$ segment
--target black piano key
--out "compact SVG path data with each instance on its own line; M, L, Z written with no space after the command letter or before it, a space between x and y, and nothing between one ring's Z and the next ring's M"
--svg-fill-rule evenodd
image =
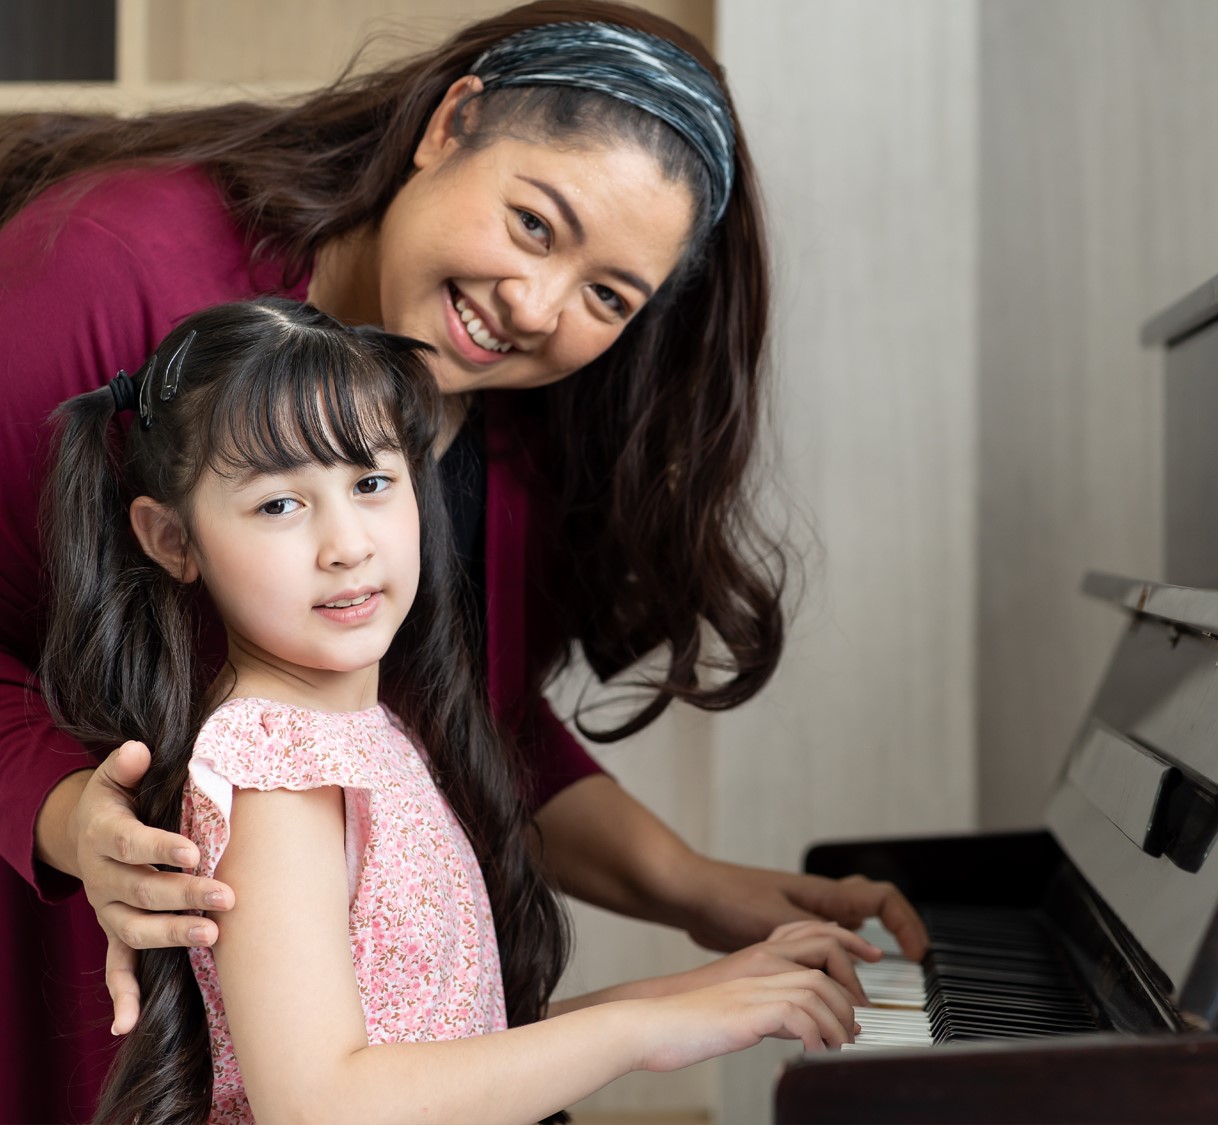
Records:
M1036 917L1029 912L1008 909L934 906L923 909L932 948L923 962L927 1014L936 1042L1049 1037L1096 1030L1096 1022L1091 1007L1077 986L1074 975Z

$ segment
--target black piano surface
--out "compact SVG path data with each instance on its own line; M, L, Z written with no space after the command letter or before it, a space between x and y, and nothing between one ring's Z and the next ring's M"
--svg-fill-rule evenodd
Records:
M810 848L804 869L836 877L856 873L893 882L927 912L933 948L922 968L937 1003L935 1045L817 1053L788 1062L775 1087L774 1115L778 1125L821 1122L1218 1122L1218 1001L1218 761L1218 593L1091 574L1083 588L1120 606L1131 618L1092 707L1085 718L1049 804L1045 831L833 843ZM959 992L953 949L936 951L935 925L954 926L962 918L978 917L997 938L980 942L992 958L1011 931L1035 932L1046 942L1052 988L1060 991L1066 1015L1045 998L1046 983L1028 984L1022 969L1004 961L991 999L973 984L973 949L964 949L964 993ZM946 995L938 977L946 964Z

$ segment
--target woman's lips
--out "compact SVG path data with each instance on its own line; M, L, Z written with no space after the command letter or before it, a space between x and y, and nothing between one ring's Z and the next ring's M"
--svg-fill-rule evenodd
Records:
M472 339L455 301L460 296L460 291L450 284L445 290L445 316L446 328L451 342L462 358L479 365L490 365L503 359L511 353L511 349L506 352L485 348Z

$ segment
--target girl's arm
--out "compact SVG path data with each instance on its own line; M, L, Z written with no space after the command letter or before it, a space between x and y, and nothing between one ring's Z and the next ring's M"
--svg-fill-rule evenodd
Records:
M466 1040L369 1046L350 953L342 793L334 787L301 792L235 792L231 837L219 871L236 892L237 906L217 920L221 931L214 953L235 1050L254 1114L261 1120L338 1121L534 1122L634 1069L672 1069L750 1045L769 1035L802 1040L809 1050L846 1041L853 1014L844 993L820 971L808 970L726 983L656 1000L625 1000L587 1008L522 1028ZM298 921L286 932L280 921L287 916Z
M855 876L842 880L732 864L699 854L612 779L601 774L575 782L550 799L535 815L544 840L544 862L562 890L606 909L685 930L699 944L712 950L735 950L762 940L784 922L821 918L852 928L868 917L877 915L898 940L905 955L919 960L927 948L926 928L910 903L894 885Z

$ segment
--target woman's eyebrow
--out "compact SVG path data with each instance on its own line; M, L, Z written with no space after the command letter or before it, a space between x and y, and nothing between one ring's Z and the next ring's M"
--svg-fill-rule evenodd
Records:
M551 199L572 231L577 243L582 245L586 240L586 233L573 207L559 189L548 183L527 176L516 174L518 178L542 191ZM654 294L654 288L634 272L614 268L609 270L612 275L632 286L644 295L645 299L650 299Z
M544 192L554 203L559 210L564 220L572 230L577 243L584 244L586 237L586 233L573 207L563 194L554 186L545 182L527 176L517 175L518 178Z

